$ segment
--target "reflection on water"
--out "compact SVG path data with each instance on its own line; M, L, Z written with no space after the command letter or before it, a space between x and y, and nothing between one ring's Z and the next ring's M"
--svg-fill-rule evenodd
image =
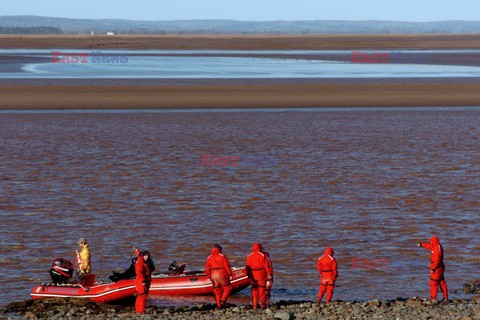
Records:
M427 77L480 77L480 67L468 66L426 65L391 64L353 64L341 62L314 60L277 59L267 58L210 57L130 57L128 63L122 64L96 64L88 63L83 65L67 64L29 64L24 67L24 73L0 74L4 78L18 77L27 78L165 78L201 78L205 79L228 78L404 78Z
M464 281L478 276L480 181L480 112L474 109L457 110L434 110L261 112L113 113L4 113L0 115L0 202L1 226L0 271L3 296L0 304L26 298L34 283L46 281L51 258L58 256L73 259L77 239L83 235L90 240L94 271L101 277L107 276L113 267L128 267L133 245L151 250L159 271L167 268L172 259L192 269L202 268L212 243L219 242L234 266L242 266L253 241L262 242L273 259L276 273L274 299L293 298L315 299L318 282L315 261L327 244L334 247L339 264L340 276L335 298L347 300L407 296L428 296L428 252L414 246L436 233L443 242L446 253L446 278L451 290L459 289ZM279 158L278 166L201 167L201 153L217 155L251 154ZM389 260L385 268L352 268L352 257Z

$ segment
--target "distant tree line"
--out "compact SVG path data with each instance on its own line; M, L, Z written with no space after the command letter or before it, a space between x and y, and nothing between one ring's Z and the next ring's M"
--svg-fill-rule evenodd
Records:
M58 28L54 27L41 26L35 27L10 27L0 26L0 34L60 34L64 33Z
M423 33L427 34L440 33L480 33L480 21L454 21L414 22L390 21L345 21L323 20L289 21L242 21L217 19L213 20L182 20L160 21L145 21L106 19L77 19L31 16L0 16L0 33L19 34L92 34L105 34L110 31L116 34L361 34L388 33L392 34L399 33Z

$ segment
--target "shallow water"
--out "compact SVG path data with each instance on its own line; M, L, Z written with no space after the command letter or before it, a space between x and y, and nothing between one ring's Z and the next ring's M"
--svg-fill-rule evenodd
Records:
M332 245L339 263L339 277L334 298L342 300L428 296L428 251L414 247L416 242L425 241L433 234L440 236L446 252L446 278L451 291L459 290L463 282L478 277L480 243L478 239L480 194L480 109L372 109L365 108L357 110L288 110L245 112L106 112L0 113L0 196L1 234L0 267L2 294L0 305L25 298L35 283L48 281L50 258L59 256L73 260L77 238L84 236L90 240L94 271L101 277L107 276L111 269L128 267L133 245L151 250L159 270L166 270L172 260L187 263L187 269L202 268L212 243L220 242L233 265L241 267L253 241L262 242L271 255L275 269L274 299L315 299L318 282L315 261L327 245ZM202 154L241 156L249 155L279 160L247 165L220 167L202 166ZM366 259L370 264L361 269L351 263L353 258ZM245 292L234 299L238 302L248 301ZM372 266L378 259L383 259L383 265ZM462 293L451 293L452 298L461 297ZM173 300L184 305L188 300Z
M455 78L463 77L470 78L480 78L480 66L474 66L416 63L351 63L352 51L340 50L323 51L315 50L271 50L261 51L189 50L104 50L100 51L84 50L29 50L5 49L0 51L0 78L9 79L23 78L30 79L119 79L123 78L138 79L225 79L229 78L244 79L284 79L291 78L298 79L331 78L343 79L348 78L436 78L440 77ZM428 50L422 51L408 50L403 52L408 55L417 55L427 62L430 54L444 54L454 61L456 55L470 54L478 57L479 50ZM105 59L89 57L77 59L77 63L52 63L52 51L58 51L60 59L68 54L67 61L75 53L92 54L96 53L106 55ZM331 60L334 55L343 56L339 61ZM110 55L116 55L118 59L112 64ZM363 50L364 53L372 53L372 50ZM87 62L80 63L81 59Z

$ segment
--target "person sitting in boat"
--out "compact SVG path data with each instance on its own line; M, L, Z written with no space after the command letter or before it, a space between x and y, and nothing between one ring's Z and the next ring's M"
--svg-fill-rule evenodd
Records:
M147 262L149 255L148 251L139 252L139 250L135 249L137 256L137 260L135 264L135 276L136 274L135 283L135 287L137 294L135 305L136 313L141 314L145 313L147 299L151 282L151 276L152 272L147 264Z
M118 282L119 280L128 279L126 280L131 279L135 277L135 265L138 259L138 257L136 257L131 260L131 262L130 266L121 273L119 272L111 271L114 273L107 278L113 282ZM153 260L149 252L150 251L144 251L148 256L148 258L146 262L152 274L155 270L155 265Z
M222 248L219 244L215 244L211 251L211 255L207 258L206 263L206 273L213 284L213 289L218 309L226 306L226 302L232 289L231 283L230 282L232 278L232 271L227 257L221 254Z
M86 274L90 274L91 272L91 258L87 240L87 239L83 237L79 239L78 244L80 248L80 251L76 250L75 250L78 267L78 278L77 276L78 283L82 283L84 278Z

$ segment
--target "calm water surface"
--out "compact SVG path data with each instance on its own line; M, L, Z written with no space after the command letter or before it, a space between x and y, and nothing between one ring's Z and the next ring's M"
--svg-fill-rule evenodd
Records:
M36 50L2 49L0 53L0 79L117 79L121 78L142 79L280 79L292 78L297 79L334 78L340 79L351 78L369 79L374 78L436 78L440 77L457 78L480 78L480 67L473 65L418 64L398 63L351 63L351 51L343 50L271 50L249 51L227 50L103 50L99 51L89 50ZM123 63L107 63L91 57L85 59L89 63L52 63L52 51L59 51L70 55L76 52L88 54L100 53L107 55L115 54L124 57ZM421 56L423 61L428 61L428 56L434 54L446 54L452 61L456 55L468 54L478 61L479 50L408 50L403 53ZM330 59L334 55L347 56L346 60L335 61ZM318 54L317 58L304 58ZM372 53L371 49L362 52Z
M127 268L133 245L151 250L159 270L166 270L172 259L186 264L189 269L202 268L212 243L219 242L234 266L241 266L254 240L263 243L273 259L275 270L274 298L315 299L318 281L314 262L328 244L334 247L339 264L339 278L335 298L344 300L428 296L428 251L414 247L435 233L442 240L446 253L446 278L451 291L459 290L463 282L478 277L480 241L478 237L480 197L480 108L466 109L421 109L317 111L231 112L4 113L0 114L0 213L1 217L0 282L2 289L0 305L26 298L35 283L47 281L50 258L58 256L73 259L77 239L83 235L90 240L94 271L100 277L107 276L112 268ZM279 159L276 166L205 167L201 165L201 154L216 155L254 155ZM381 269L352 269L352 258L389 260ZM245 292L234 299L245 304L248 299ZM185 304L185 300L167 300L169 304ZM463 296L460 292L450 294L453 298Z

